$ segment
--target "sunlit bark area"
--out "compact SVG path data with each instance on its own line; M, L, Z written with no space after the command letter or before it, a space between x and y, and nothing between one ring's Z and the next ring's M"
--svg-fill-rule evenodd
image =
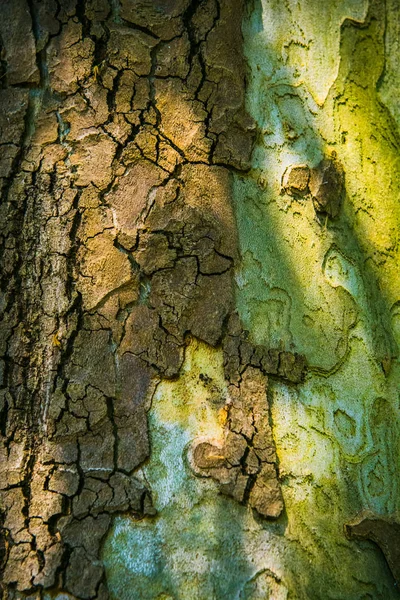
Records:
M0 324L0 587L3 600L339 600L398 599L400 572L399 470L400 328L399 228L400 10L398 0L287 0L0 0L1 319Z
M308 2L300 3L258 2L249 6L243 27L245 52L250 70L246 99L248 109L259 127L250 176L235 178L235 202L242 262L236 273L237 304L244 323L257 343L287 347L306 356L309 367L305 383L295 388L273 382L270 391L273 427L287 516L283 535L273 536L271 556L265 565L277 575L288 598L397 598L397 588L375 545L345 540L344 526L371 518L392 522L398 520L399 391L399 129L398 70L393 64L398 56L399 2ZM378 524L346 530L377 541L398 578L398 527ZM339 204L341 177L334 177L324 161L332 161L344 175L344 190ZM315 168L324 173L315 182Z

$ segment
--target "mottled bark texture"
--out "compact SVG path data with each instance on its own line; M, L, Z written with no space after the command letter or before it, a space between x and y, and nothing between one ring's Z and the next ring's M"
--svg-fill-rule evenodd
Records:
M237 255L236 229L231 204L231 170L247 170L256 127L244 110L244 71L241 53L242 0L1 0L0 40L1 234L2 255L1 262L1 574L3 598L40 598L44 590L62 590L79 599L108 598L107 586L100 558L101 545L115 513L128 513L136 517L153 514L151 491L133 476L136 468L150 455L146 416L153 388L158 379L178 377L188 333L214 346L223 343L226 357L226 376L233 392L227 408L227 454L233 455L223 490L265 515L278 515L282 508L265 392L268 373L295 382L301 379L305 366L302 357L252 346L235 317L229 318L233 310L232 272Z

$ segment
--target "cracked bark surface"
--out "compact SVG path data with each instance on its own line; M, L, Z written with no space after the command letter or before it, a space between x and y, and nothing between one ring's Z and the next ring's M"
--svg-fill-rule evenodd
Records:
M228 385L227 401L223 409L225 413L225 440L223 446L216 446L210 441L195 442L189 459L194 472L200 476L211 477L220 483L221 492L232 497L236 500L253 508L263 517L279 517L283 509L283 500L277 475L275 447L269 420L269 409L267 397L268 376L278 376L292 383L299 383L304 377L306 366L303 356L275 349L268 350L250 343L243 331L237 314L233 313L229 319L223 342L225 379Z
M3 0L0 29L1 231L1 382L0 413L1 437L1 522L0 551L3 598L40 598L44 590L62 590L79 599L109 598L99 550L115 513L130 513L135 519L154 514L150 491L133 475L150 453L146 415L157 380L179 377L188 333L213 346L222 344L231 399L224 456L217 475L206 452L200 457L203 473L220 480L223 491L266 516L279 516L282 506L266 397L267 376L279 377L293 383L301 381L306 366L302 356L250 344L234 312L232 276L238 257L235 219L231 205L231 171L247 171L256 128L244 109L244 68L241 53L241 0L120 1L70 0ZM228 460L232 468L228 478L223 472Z

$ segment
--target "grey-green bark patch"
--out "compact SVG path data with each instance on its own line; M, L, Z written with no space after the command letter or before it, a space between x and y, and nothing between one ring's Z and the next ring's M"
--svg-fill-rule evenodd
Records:
M303 386L293 389L281 383L272 386L273 423L288 522L284 537L276 536L266 552L272 553L285 548L281 572L292 598L393 598L399 596L384 558L375 546L346 541L342 526L363 510L384 517L399 513L397 457L399 453L398 387L400 378L396 326L400 293L398 272L399 186L398 133L387 110L378 103L376 86L385 61L384 37L385 17L383 4L371 2L368 15L366 3L331 2L327 5L288 2L285 7L265 0L251 4L243 31L250 72L247 100L248 110L258 123L260 133L253 157L253 169L249 177L236 177L235 199L242 263L236 275L238 310L256 343L277 345L306 354L312 370ZM311 169L334 150L345 171L346 197L337 221L318 215L309 199L282 191L282 179L289 166L306 165ZM336 15L339 27L332 29L325 24ZM295 42L295 29L305 39Z

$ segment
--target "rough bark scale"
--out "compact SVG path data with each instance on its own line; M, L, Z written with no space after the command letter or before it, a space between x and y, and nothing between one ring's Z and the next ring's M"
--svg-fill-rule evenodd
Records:
M261 516L279 516L283 506L276 470L276 456L270 428L266 392L268 374L298 383L304 375L305 359L284 349L270 350L249 341L234 312L232 275L238 255L236 227L231 201L232 173L248 171L256 127L244 108L244 67L241 45L242 4L240 0L175 1L97 0L3 0L0 28L1 58L0 83L2 285L1 355L2 359L1 418L1 563L3 598L41 598L44 590L66 592L79 600L109 597L100 549L116 512L140 517L154 514L150 488L133 474L150 453L146 416L157 381L179 377L190 334L212 346L224 345L226 383L233 392L222 403L226 441L215 464L209 452L193 451L193 469L220 482L223 492L253 507Z

